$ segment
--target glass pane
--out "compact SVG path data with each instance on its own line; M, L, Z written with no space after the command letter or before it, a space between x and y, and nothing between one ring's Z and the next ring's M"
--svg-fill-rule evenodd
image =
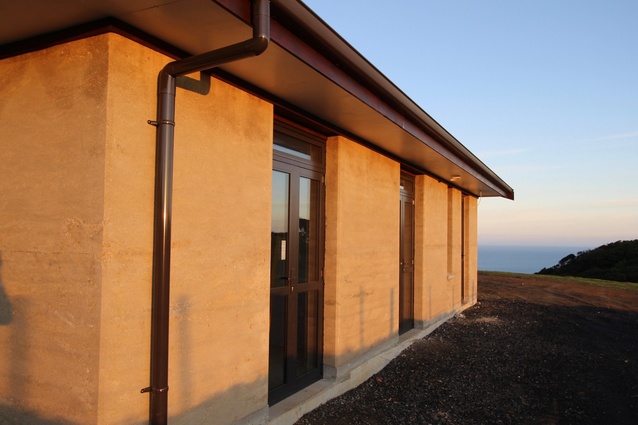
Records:
M300 178L299 199L299 239L298 270L298 282L301 283L317 280L318 270L319 230L319 222L318 218L319 208L319 198L320 182L303 177Z
M293 155L306 160L312 160L311 155L308 154L304 152L300 152L293 149L291 149L287 147L278 145L274 145L274 149L278 151Z
M310 291L298 294L297 335L297 376L301 376L310 371L318 367L318 291Z
M270 326L269 368L269 391L282 385L286 382L285 370L286 362L286 335L285 331L286 327L287 305L288 296L271 295Z
M401 259L402 263L400 279L399 298L399 333L401 334L414 327L414 323L413 302L414 298L413 293L413 274L414 268L413 264L414 246L414 207L410 198L405 197L401 197Z
M410 199L404 201L403 233L403 237L402 258L404 258L407 264L405 265L411 265L412 261L413 253L413 237L414 231L413 226L414 220L413 213L414 209Z
M322 151L320 147L300 140L290 135L279 132L274 132L274 144L273 146L274 150L288 154L304 160L319 163L323 162L321 156Z
M407 178L403 177L401 177L400 184L400 188L401 190L409 193L412 194L414 193L414 182L411 180Z
M272 182L272 213L271 236L271 287L277 287L286 286L288 282L288 245L289 235L288 222L289 200L289 189L290 175L279 171L273 171Z

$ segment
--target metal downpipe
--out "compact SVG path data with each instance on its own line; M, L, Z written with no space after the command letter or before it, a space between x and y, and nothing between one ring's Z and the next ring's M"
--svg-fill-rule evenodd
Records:
M258 55L265 51L270 41L270 7L269 0L253 0L252 9L253 35L251 39L212 51L169 63L160 71L158 79L158 92L157 121L148 121L157 127L156 140L156 163L155 186L152 299L151 352L150 386L141 391L150 393L150 425L165 425L168 421L168 363L169 341L170 274L173 166L176 77L213 68L222 64Z

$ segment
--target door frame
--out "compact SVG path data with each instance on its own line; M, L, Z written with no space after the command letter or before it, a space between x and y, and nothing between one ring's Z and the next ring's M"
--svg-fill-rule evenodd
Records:
M414 292L415 281L414 277L415 273L415 226L416 222L415 213L416 208L415 201L415 177L403 171L401 172L400 197L400 233L399 241L400 245L399 252L399 305L398 316L399 318L398 329L400 335L414 328L415 324L415 317ZM411 211L411 220L410 225L406 230L406 214L405 209L409 204ZM405 253L405 241L408 236L411 242L409 249L411 252ZM405 299L407 297L408 312L404 310L406 305ZM405 282L406 276L411 281ZM410 235L405 234L410 231Z
M284 383L274 388L270 388L271 383L269 374L269 386L268 401L271 406L322 378L323 372L323 328L324 282L323 276L325 249L325 141L286 124L276 122L273 149L273 171L286 173L300 181L303 178L319 181L317 232L316 250L317 274L312 280L306 283L299 283L297 279L299 272L297 263L298 247L298 236L292 237L295 228L299 228L298 214L291 214L290 210L299 206L299 195L291 188L296 187L291 178L288 183L290 193L288 197L289 207L288 219L289 239L287 250L289 278L285 286L277 287L271 286L271 321L273 297L284 297L286 306L284 329ZM316 334L315 367L297 377L299 323L299 293L310 293L317 290L316 311ZM269 347L269 365L273 354Z
M467 227L468 211L467 213L468 199L466 193L462 193L461 196L461 246L461 300L462 304L467 303L469 299L468 295L467 278L467 273L468 269L467 264L468 247L467 246Z

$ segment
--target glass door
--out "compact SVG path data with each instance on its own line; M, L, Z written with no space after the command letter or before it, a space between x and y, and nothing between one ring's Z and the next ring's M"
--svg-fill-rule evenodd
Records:
M402 174L401 178L400 211L400 267L399 290L399 334L404 333L414 327L414 236L415 218L414 211L415 207L414 188L414 180L410 175Z
M269 403L273 404L315 381L321 377L323 285L323 194L322 173L295 165L292 161L282 162L275 160L272 175L272 206L270 304Z
M466 283L467 285L466 276L467 269L466 264L466 237L465 233L466 229L466 205L467 199L465 194L463 194L461 204L461 299L462 303L466 303L468 301Z

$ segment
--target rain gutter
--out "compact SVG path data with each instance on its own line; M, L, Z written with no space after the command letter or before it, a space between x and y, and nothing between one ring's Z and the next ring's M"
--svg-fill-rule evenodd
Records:
M159 72L158 83L157 121L148 122L157 127L156 140L156 163L155 186L152 297L151 354L150 386L140 391L150 393L150 424L155 425L167 424L168 390L169 315L170 299L170 265L171 243L172 201L176 79L180 76L210 69L229 62L259 55L265 51L270 41L270 7L269 0L252 0L253 37L245 41L169 63Z

